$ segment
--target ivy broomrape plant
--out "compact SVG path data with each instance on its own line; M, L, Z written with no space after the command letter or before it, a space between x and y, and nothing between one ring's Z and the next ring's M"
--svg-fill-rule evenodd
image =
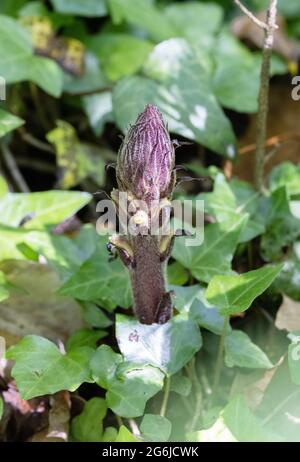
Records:
M116 248L121 259L128 269L130 274L134 299L134 310L139 322L146 324L158 323L163 324L170 319L172 312L172 292L167 292L165 286L165 269L172 250L174 238L173 232L168 234L153 232L158 229L158 225L161 220L165 221L169 217L171 206L170 200L174 189L176 177L174 148L161 114L155 105L147 105L134 124L128 131L119 150L116 171L118 186L119 190L113 189L111 196L116 206L120 222L124 224L121 214L125 212L125 216L129 218L129 225L126 235L114 235L110 237L110 244ZM121 193L126 193L126 211L121 199Z

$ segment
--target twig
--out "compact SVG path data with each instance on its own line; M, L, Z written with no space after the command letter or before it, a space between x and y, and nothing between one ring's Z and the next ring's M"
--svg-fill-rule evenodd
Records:
M264 37L262 53L262 63L260 80L259 105L257 119L257 132L256 141L255 164L255 180L256 188L259 192L263 191L264 168L265 148L267 129L267 119L269 107L269 96L270 74L270 64L274 40L274 33L278 26L276 25L277 11L277 0L270 0L270 4L267 12L266 23L258 22L257 18L245 7L241 3L239 0L234 0L234 2L256 25L264 30Z
M3 154L3 158L10 173L13 179L21 192L30 192L30 190L18 167L14 157L13 155L5 143L1 142L0 146Z
M55 150L48 144L36 138L32 135L20 129L20 133L23 140L29 144L43 151L48 152L54 155L55 154Z
M160 412L160 416L164 417L166 413L169 396L170 390L171 378L168 376L165 381L164 394Z
M56 172L56 167L55 165L48 162L44 162L37 159L29 159L25 157L22 157L18 156L17 160L17 164L20 166L26 167L35 170L51 174L55 174Z
M242 12L248 16L257 26L264 30L266 30L268 29L268 25L262 21L260 20L250 11L239 1L241 0L234 0L234 3L240 8Z

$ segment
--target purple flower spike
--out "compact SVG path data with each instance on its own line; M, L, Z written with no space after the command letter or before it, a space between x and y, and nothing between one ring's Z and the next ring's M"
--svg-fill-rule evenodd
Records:
M131 127L126 135L119 152L117 167L117 179L120 190L131 192L136 198L146 200L157 200L169 196L173 189L174 185L174 175L173 171L175 158L173 145L161 114L157 107L152 105L147 105L144 110L138 117L135 124Z

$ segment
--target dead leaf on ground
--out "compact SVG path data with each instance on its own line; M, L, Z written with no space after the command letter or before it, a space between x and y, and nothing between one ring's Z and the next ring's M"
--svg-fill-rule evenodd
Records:
M275 322L275 326L280 330L286 330L289 332L300 330L300 302L294 300L283 294L283 300L281 305L277 313Z
M8 281L21 289L13 291L8 299L0 303L0 336L5 336L7 347L13 344L18 340L25 335L32 334L44 336L54 341L58 339L65 341L72 332L84 326L82 318L81 309L78 303L73 299L55 294L61 283L57 274L53 269L46 265L35 262L16 260L1 262L0 266L1 270L5 273Z

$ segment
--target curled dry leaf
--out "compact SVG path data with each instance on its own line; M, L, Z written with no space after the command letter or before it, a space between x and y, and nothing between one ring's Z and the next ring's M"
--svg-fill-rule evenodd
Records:
M277 313L275 322L275 326L280 330L286 330L289 332L297 331L300 330L300 302L292 299L285 295L283 295L283 300L281 305Z

